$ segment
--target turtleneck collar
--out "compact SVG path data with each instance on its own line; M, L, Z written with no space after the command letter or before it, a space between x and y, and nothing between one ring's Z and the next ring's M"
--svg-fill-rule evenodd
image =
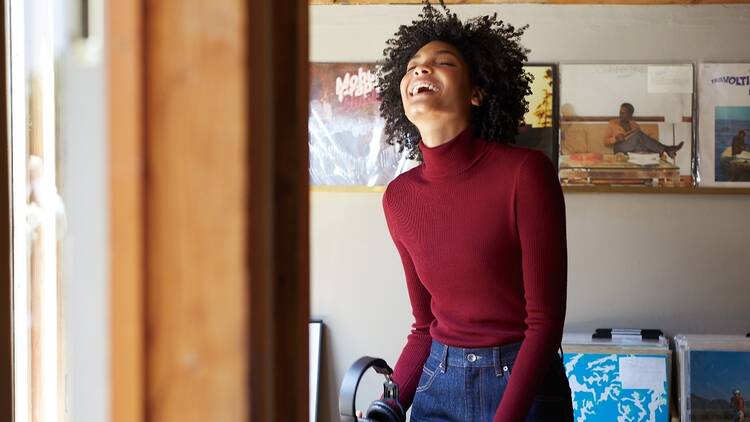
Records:
M470 167L482 155L488 143L476 137L472 127L469 127L449 141L435 147L428 147L421 140L418 146L422 154L423 162L423 175L429 178L437 178L457 175Z

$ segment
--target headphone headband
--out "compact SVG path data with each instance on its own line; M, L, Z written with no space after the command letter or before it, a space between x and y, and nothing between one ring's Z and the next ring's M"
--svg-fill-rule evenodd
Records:
M341 417L341 422L357 422L356 413L356 392L360 381L365 372L372 366L379 374L390 376L393 371L383 359L365 356L358 359L347 371L342 382L339 397L339 410Z

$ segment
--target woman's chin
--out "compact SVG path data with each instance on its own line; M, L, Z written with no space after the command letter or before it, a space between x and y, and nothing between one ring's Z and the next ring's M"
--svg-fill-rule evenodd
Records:
M405 113L408 120L418 127L422 125L434 125L435 123L452 121L458 119L458 120L462 119L462 113L455 110L447 110L435 107L421 107L417 109L412 109Z
M413 104L407 109L405 114L409 120L413 122L416 120L428 119L432 119L444 113L438 105L431 102L426 101L422 101L417 104Z

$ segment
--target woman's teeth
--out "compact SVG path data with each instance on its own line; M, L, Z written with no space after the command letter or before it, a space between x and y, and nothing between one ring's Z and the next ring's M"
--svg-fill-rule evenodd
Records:
M429 90L433 92L438 92L438 88L434 85L430 83L422 82L420 82L415 84L412 88L412 96L417 95L420 91L421 89L425 89Z

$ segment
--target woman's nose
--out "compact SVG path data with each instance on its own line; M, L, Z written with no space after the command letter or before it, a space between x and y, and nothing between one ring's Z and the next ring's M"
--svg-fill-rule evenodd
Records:
M416 75L428 74L431 73L431 68L428 66L421 64L420 65L416 65L413 70L413 74Z

